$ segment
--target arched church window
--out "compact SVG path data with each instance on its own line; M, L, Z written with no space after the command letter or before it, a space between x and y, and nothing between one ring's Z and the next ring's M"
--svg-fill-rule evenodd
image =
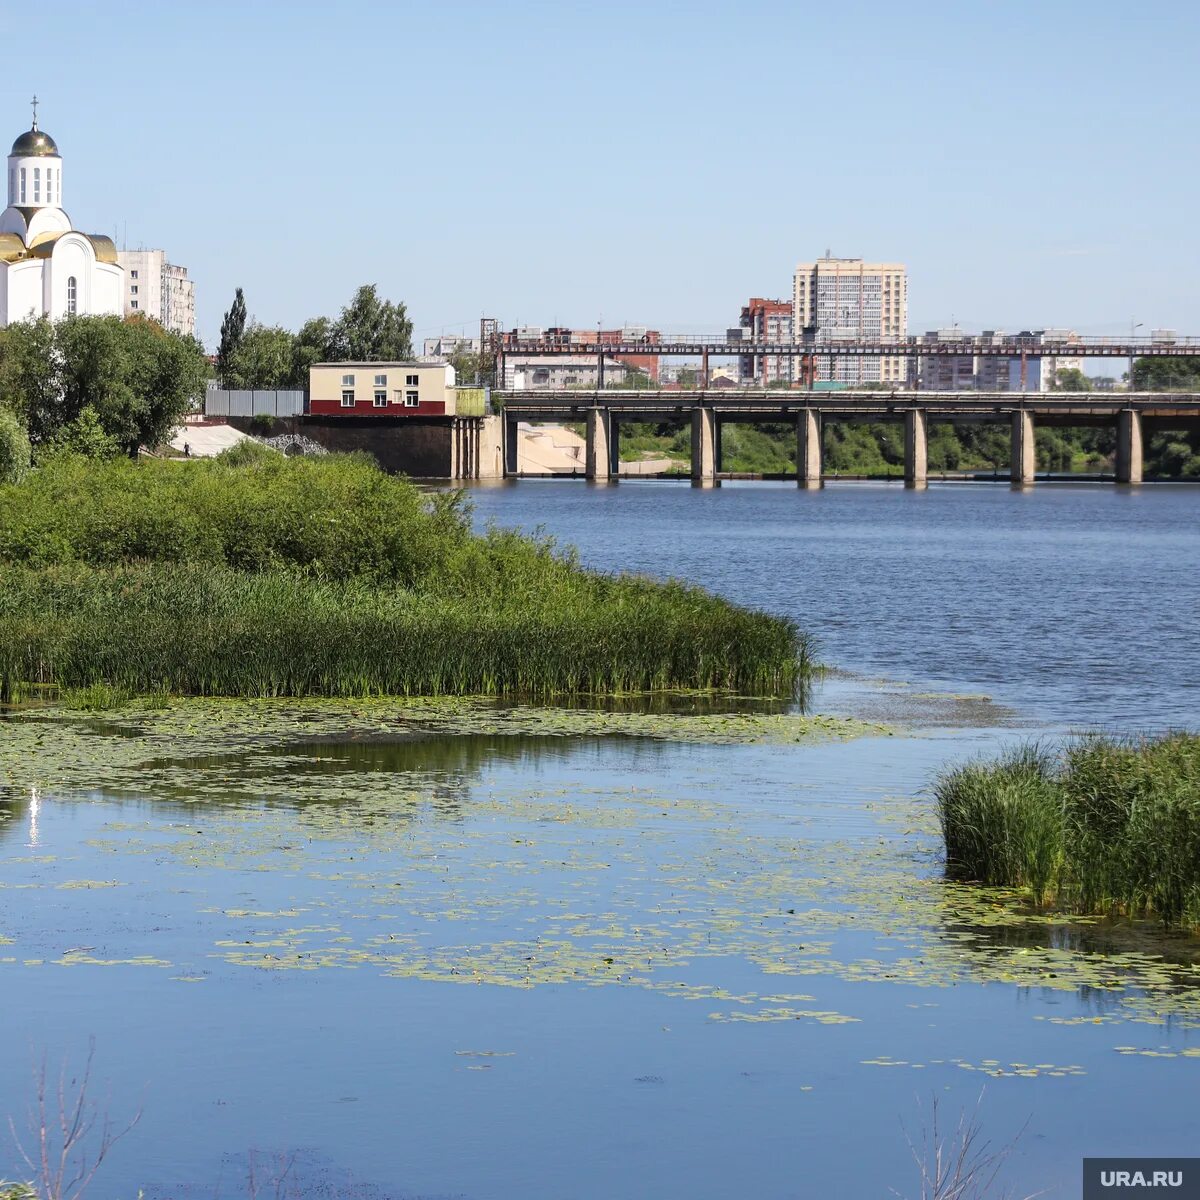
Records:
M47 168L46 187L46 203L51 206L54 202L54 173L52 168Z
M20 170L20 204L26 204L26 168L22 167Z
M39 167L33 168L33 202L38 205L41 201L41 171Z
M69 276L67 282L67 313L74 316L77 312L77 281L75 276Z
M9 204L15 204L17 200L17 194L16 181L17 177L15 168L11 168L9 180Z

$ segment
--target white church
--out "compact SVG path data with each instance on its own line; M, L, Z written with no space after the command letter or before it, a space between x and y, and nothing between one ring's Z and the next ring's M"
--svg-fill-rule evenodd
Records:
M76 231L63 207L63 162L53 138L38 128L35 99L32 128L17 138L8 157L8 206L0 217L0 325L43 316L56 320L69 315L121 315L124 310L124 272L112 239Z

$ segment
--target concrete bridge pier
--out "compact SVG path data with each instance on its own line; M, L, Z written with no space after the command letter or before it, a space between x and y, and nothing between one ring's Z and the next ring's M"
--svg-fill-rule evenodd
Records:
M1027 486L1034 482L1036 466L1036 459L1033 415L1029 410L1021 409L1013 412L1012 419L1011 460L1011 483L1016 486Z
M814 409L805 409L797 416L797 483L800 488L820 488L822 484L822 435L820 414Z
M586 453L585 476L589 481L608 482L612 474L612 455L610 439L611 416L608 409L596 407L587 410L586 427Z
M478 420L478 453L476 478L487 479L499 479L504 477L503 454L504 430L505 420L502 415L490 414Z
M714 486L716 481L716 457L715 418L712 408L698 407L692 413L691 448L691 475L693 486L708 487Z
M1122 409L1118 415L1116 462L1116 479L1118 483L1139 484L1143 481L1143 452L1142 419L1139 411L1132 409Z
M928 452L927 413L922 409L910 409L905 412L905 445L904 476L906 488L923 489L927 487Z

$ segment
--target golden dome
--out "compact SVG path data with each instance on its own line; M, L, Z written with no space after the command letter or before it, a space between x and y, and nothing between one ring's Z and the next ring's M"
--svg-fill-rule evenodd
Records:
M20 135L12 145L11 156L22 157L59 156L59 152L55 141L46 133L35 126Z

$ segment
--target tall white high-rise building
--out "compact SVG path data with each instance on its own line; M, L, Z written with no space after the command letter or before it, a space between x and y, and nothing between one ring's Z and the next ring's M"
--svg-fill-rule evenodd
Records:
M899 339L907 332L907 282L905 265L898 263L869 263L860 259L827 257L798 265L794 277L793 312L794 332L798 340L811 330L817 344L854 339L878 340ZM881 356L859 357L821 355L818 350L815 360L815 379L855 384L880 381L902 385L907 377L904 357ZM804 364L798 359L795 364L798 378Z
M187 277L187 269L167 262L164 250L153 250L118 251L118 259L125 273L124 310L126 315L140 313L152 318L173 332L194 337L195 325L194 282Z

